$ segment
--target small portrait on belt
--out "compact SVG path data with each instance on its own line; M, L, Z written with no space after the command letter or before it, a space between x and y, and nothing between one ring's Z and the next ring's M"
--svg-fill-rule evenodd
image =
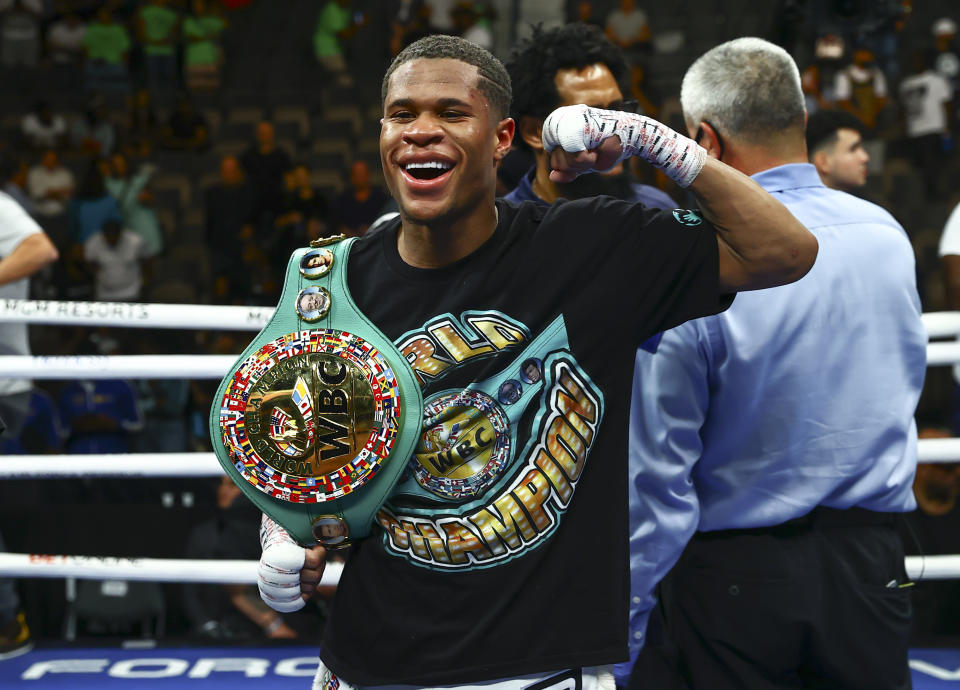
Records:
M317 519L314 524L313 531L315 537L325 546L335 547L343 543L349 536L349 530L346 524L339 518L332 516L325 516Z
M301 290L296 301L296 310L302 320L309 322L314 322L324 317L329 310L330 304L330 296L327 290L321 287L311 286Z
M509 379L501 384L498 390L498 400L503 404L511 405L517 402L521 396L522 388L520 382L513 379Z
M333 253L328 248L319 248L307 252L301 257L299 268L302 275L308 278L314 279L322 277L328 273L333 263L334 259Z
M536 358L530 358L521 363L521 380L529 384L534 384L539 382L542 377L542 361Z

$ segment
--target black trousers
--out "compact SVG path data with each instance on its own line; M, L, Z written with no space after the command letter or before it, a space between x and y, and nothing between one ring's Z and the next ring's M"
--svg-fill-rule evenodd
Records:
M855 509L843 511L819 508L806 517L770 528L697 533L661 587L660 619L654 616L651 640L638 659L630 683L630 689L763 690L807 688L898 690L912 687L907 659L911 617L910 587L905 574L904 553L893 515Z

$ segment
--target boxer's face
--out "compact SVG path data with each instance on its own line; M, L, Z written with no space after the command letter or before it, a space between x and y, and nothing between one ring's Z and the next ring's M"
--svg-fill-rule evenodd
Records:
M477 86L477 67L452 59L416 59L401 65L391 76L386 97L380 140L381 159L387 184L398 203L402 216L413 223L431 224L457 221L494 200L496 165L509 150L513 132L513 120L499 118Z

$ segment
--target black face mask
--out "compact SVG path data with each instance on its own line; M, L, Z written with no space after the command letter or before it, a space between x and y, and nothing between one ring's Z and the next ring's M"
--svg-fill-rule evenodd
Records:
M608 195L620 199L631 200L633 195L631 186L634 180L628 166L624 164L622 173L615 175L592 173L579 176L574 181L567 183L555 183L558 195L569 200L588 198L600 195Z

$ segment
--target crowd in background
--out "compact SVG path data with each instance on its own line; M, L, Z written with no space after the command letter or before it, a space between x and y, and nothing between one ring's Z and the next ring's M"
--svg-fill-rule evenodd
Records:
M682 3L692 11L670 22L662 9L638 0L389 0L142 0L0 0L0 68L5 86L0 147L0 187L22 204L55 242L61 259L31 282L31 296L40 299L275 305L289 253L313 239L334 234L360 235L391 205L380 175L377 146L380 76L389 58L411 42L430 33L456 33L507 58L512 43L533 26L579 21L599 25L630 61L629 93L641 111L683 131L676 80L700 49L746 32L764 36L788 48L799 63L808 112L841 109L860 119L870 160L866 196L894 213L914 242L924 312L948 306L936 246L946 217L959 200L956 97L960 82L960 45L948 2L785 0L748 13L749 3ZM0 438L0 454L209 451L207 417L216 381L163 380L35 381L30 421L20 438ZM234 534L241 524L254 536L256 516L228 485L172 480L116 481L46 484L30 482L0 488L8 508L24 507L50 495L65 503L147 504L180 509L204 507L206 519L177 555L256 558L257 545ZM251 334L37 326L30 331L33 354L237 354ZM251 635L291 638L317 622L280 621L253 602L248 589L188 589L179 630L221 638ZM918 416L925 435L954 435L955 386L946 371L932 370ZM948 493L922 501L916 529L929 545L958 520L956 480ZM501 173L502 192L511 191L532 161L518 150L508 156ZM634 174L682 200L683 190L639 167ZM257 43L278 32L281 38L264 49ZM943 621L920 621L933 633ZM946 553L958 553L960 544L943 544Z

